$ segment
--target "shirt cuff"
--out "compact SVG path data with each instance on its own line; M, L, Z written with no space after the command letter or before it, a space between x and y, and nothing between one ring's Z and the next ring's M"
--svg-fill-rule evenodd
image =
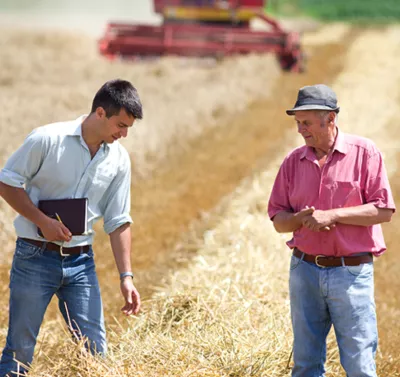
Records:
M104 222L104 231L108 234L112 233L114 231L126 223L133 223L133 221L129 214L123 214L110 220Z
M12 171L6 169L2 169L0 172L0 181L7 185L14 187L20 188L24 188L24 185L26 181L26 178Z
M391 209L394 213L396 210L396 208L394 203L388 203L384 201L380 200L376 200L376 201L369 202L368 204L372 204L376 207L380 209Z

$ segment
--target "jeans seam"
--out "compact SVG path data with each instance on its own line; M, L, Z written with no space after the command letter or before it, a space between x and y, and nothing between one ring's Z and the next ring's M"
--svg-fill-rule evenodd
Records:
M303 261L305 254L303 253L301 257L302 258L299 258L295 256L292 257L299 259L295 266L292 269L290 266L290 271L294 271Z
M327 331L329 327L329 321L325 321L324 333L325 335L326 333L324 342L321 344L321 348L319 360L320 360L319 369L318 373L322 376L322 375L324 372L324 365L326 361L326 355L325 356L325 361L323 362L322 362L324 347L326 347L327 339L326 341L327 335Z

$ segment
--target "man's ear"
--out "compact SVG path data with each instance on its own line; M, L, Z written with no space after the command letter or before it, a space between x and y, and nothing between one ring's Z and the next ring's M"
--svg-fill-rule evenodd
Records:
M330 123L334 123L336 115L336 113L332 111L332 112L329 113L328 118L328 122Z
M100 119L104 119L102 118L106 117L106 113L104 109L105 108L99 107L97 107L95 113L96 113L96 117Z

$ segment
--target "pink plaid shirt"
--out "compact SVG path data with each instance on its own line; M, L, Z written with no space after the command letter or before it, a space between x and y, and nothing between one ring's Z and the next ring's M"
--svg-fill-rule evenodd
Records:
M358 206L364 204L371 203L380 208L386 208L395 210L395 206L381 154L372 141L361 137L345 134L338 130L333 152L328 158L323 167L319 167L313 148L304 146L295 149L286 157L281 166L274 184L268 206L268 213L271 221L277 213L284 211L297 212L308 206L313 206L317 209L324 210L336 208ZM293 233L293 238L286 244L291 248L296 247L305 253L313 255L346 256L361 252L371 252L376 256L381 255L386 249L382 229L379 224L367 227L341 224L336 224L335 228L326 232L314 232L305 227L301 227Z

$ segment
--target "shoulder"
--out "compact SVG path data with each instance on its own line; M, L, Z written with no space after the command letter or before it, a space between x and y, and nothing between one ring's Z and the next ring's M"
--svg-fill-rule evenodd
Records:
M277 174L283 174L287 176L289 176L295 171L296 171L300 164L303 156L305 156L307 150L307 146L304 145L296 148L292 150L286 155L281 164L279 168L279 173Z
M39 140L44 140L50 142L54 141L69 135L73 134L76 129L77 125L76 126L76 121L69 121L65 122L58 122L45 125L36 128L32 131L28 137Z
M49 136L50 137L54 137L70 135L74 133L75 132L78 125L76 121L67 121L63 122L57 122L45 125L37 128L36 130L41 133Z
M305 145L304 145L296 148L289 152L284 159L283 164L293 164L298 163L301 159L306 153L308 147Z
M380 152L378 148L374 142L370 139L361 136L349 134L343 133L345 134L343 134L346 145L351 148L355 148L359 150L359 152L363 153L369 156L376 154Z
M44 131L43 126L34 129L28 134L25 140L25 143L32 144L44 144L48 143L51 139L50 135L45 130Z

